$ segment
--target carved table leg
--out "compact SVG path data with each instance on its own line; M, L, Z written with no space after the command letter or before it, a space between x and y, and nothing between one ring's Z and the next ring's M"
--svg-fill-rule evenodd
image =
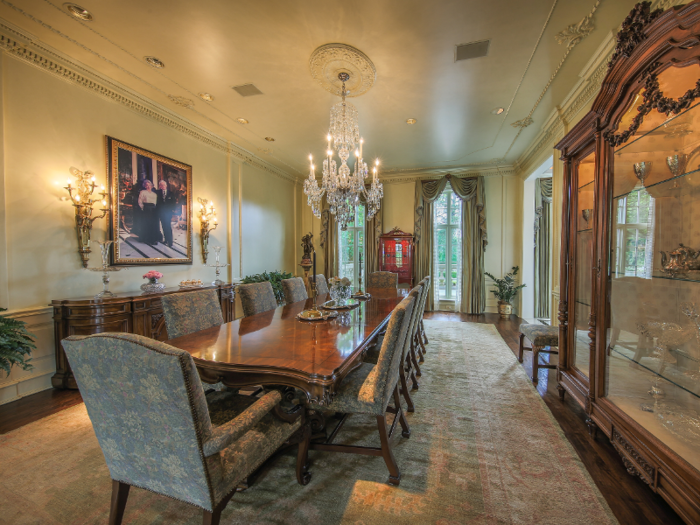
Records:
M586 423L588 427L589 435L595 440L597 436L597 433L598 427L594 421L589 417L586 419Z
M557 387L560 399L561 400L563 401L565 399L565 395L566 391L562 385L558 383Z

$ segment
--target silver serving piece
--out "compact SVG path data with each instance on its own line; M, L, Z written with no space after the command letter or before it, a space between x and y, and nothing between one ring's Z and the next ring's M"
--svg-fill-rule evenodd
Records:
M581 211L583 219L586 223L587 228L588 227L591 214L594 211L591 209L585 209Z
M652 162L648 161L644 161L637 163L633 164L634 172L636 176L640 181L643 186L651 171L652 167Z
M220 286L226 283L220 279L220 269L226 267L230 265L229 263L223 264L220 263L220 256L221 246L215 246L211 248L215 253L215 264L206 264L206 266L216 268L216 279L211 283L215 286Z
M673 277L680 275L685 275L688 271L700 269L700 261L697 260L700 255L700 250L695 250L686 246L681 243L677 249L668 253L664 251L660 251L661 257L662 271Z
M685 173L687 164L689 159L689 156L685 154L676 154L666 158L666 163L671 174L674 178L679 176Z
M114 241L108 240L110 241L92 241L100 246L102 265L96 268L86 268L90 271L99 272L103 272L102 280L103 284L103 291L95 295L95 299L100 299L106 297L115 297L116 295L109 290L108 287L110 282L109 273L119 271L123 268L117 267L109 266L109 250Z

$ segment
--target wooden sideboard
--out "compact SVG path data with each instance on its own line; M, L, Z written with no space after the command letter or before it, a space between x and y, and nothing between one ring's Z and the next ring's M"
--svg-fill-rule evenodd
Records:
M153 294L131 293L118 294L113 298L96 299L92 297L52 301L55 337L56 372L52 377L52 386L61 389L77 389L77 385L73 376L61 343L64 338L73 335L88 335L106 332L121 332L132 333L163 341L168 339L160 298L164 295L174 293L196 291L206 289L216 289L219 296L224 322L232 322L235 318L235 291L232 283L219 286L209 286L193 289L166 288L163 292Z

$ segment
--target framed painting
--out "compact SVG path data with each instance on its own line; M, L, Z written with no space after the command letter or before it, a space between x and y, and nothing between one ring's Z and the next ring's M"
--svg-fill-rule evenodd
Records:
M119 265L192 264L192 167L188 165L107 136L106 140L107 166L112 206L110 225L110 238L114 241L112 253L112 264Z

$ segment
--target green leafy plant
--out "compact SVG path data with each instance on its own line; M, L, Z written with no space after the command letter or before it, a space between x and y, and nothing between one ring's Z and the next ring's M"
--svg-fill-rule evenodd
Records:
M270 281L278 304L284 304L284 295L281 283L282 280L292 278L293 274L287 272L272 271L274 272L265 272L244 277L242 282L246 284Z
M510 303L516 296L519 290L526 286L525 284L518 285L517 283L516 276L519 270L519 266L515 266L510 273L506 274L503 278L497 278L485 271L485 275L491 279L495 287L491 291L500 302Z
M4 315L0 315L0 369L4 370L8 376L13 365L18 365L24 370L30 370L34 367L30 364L30 360L31 351L35 349L34 340L35 336L26 330L26 323ZM0 312L7 310L4 308L0 308Z

